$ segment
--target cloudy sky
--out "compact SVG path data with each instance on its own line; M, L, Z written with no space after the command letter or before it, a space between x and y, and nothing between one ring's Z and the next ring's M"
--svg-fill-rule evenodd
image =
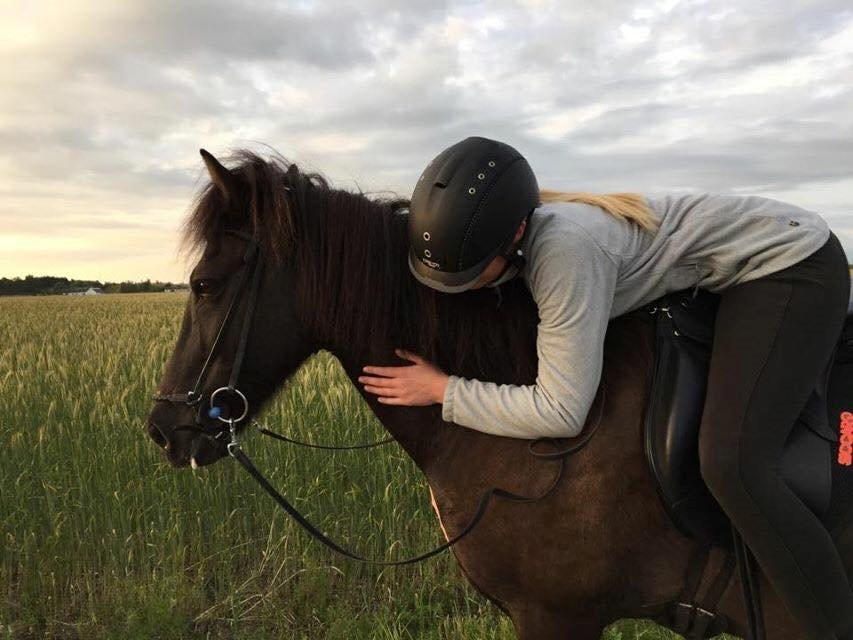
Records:
M321 171L338 187L409 194L425 164L443 148L471 134L510 142L529 159L542 187L596 191L699 190L757 194L784 200L824 214L853 261L853 16L850 0L548 1L443 2L439 0L334 2L96 1L0 2L0 276L50 274L103 279L184 279L189 267L177 258L176 231L203 177L199 146L220 154L245 145L262 151L267 144L307 168Z

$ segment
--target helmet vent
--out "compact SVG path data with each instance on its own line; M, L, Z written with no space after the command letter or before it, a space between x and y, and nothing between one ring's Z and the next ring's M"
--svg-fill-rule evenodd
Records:
M440 182L438 181L433 184L436 186L442 188L446 188L446 183Z

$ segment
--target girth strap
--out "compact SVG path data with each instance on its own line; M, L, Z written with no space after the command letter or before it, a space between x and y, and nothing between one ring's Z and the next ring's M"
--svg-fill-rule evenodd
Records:
M682 635L689 640L705 640L727 631L729 624L729 618L715 610L734 573L735 561L733 554L727 550L716 576L702 598L697 597L702 578L709 564L711 544L701 543L693 546L685 570L683 588L676 599L660 604L644 605L637 617L650 618Z
M686 635L691 625L695 605L694 603L698 589L708 561L710 550L710 544L702 543L694 546L688 561L684 583L682 590L674 606L672 629L682 635Z
M749 640L765 640L765 632L758 578L756 574L752 553L736 528L732 525L732 533L734 541L734 549L737 560L744 602L747 615L750 634Z

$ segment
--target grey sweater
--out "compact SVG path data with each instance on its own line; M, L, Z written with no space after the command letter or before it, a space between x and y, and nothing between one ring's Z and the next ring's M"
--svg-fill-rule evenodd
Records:
M522 247L528 263L517 275L525 281L540 311L537 340L538 372L534 385L507 385L450 375L443 400L442 419L492 434L521 438L576 436L581 431L599 385L602 369L604 336L610 319L642 306L668 292L697 286L717 293L733 285L763 276L798 262L820 248L829 237L830 230L825 220L817 213L765 197L684 193L644 196L662 221L658 232L647 232L635 223L617 218L598 207L576 203L545 203L533 211Z

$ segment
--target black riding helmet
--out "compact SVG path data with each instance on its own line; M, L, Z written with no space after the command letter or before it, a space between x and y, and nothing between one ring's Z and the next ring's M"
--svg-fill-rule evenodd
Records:
M409 268L418 281L440 291L454 293L470 289L496 255L502 255L519 269L524 260L520 253L507 253L520 223L539 205L539 188L534 173L525 158L510 145L483 137L471 136L445 149L429 163L416 184L409 207Z

